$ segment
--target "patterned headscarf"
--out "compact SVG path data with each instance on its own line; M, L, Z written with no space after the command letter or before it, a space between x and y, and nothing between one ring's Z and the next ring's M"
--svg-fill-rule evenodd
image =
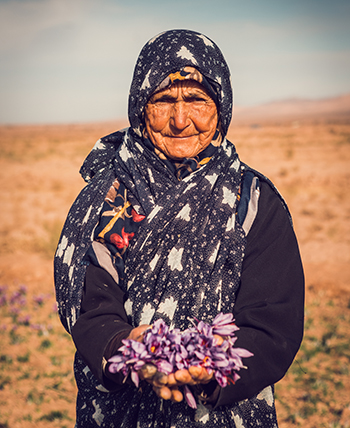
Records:
M232 116L232 91L229 68L218 46L211 40L202 34L188 30L170 30L152 38L142 49L137 61L130 90L128 111L130 124L137 135L141 136L143 129L143 116L145 106L153 93L164 88L177 80L190 79L195 80L202 84L217 104L222 136L226 135Z

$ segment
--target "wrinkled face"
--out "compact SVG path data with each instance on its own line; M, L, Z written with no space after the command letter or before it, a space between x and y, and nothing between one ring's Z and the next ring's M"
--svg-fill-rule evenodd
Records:
M184 80L176 83L167 88L158 92L151 97L145 108L145 120L147 135L154 145L157 148L169 157L175 160L179 160L188 157L194 157L209 145L216 131L218 120L218 114L215 102L198 82L191 80Z

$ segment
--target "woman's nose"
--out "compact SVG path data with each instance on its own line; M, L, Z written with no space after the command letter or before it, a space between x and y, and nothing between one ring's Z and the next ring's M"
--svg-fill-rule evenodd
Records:
M182 101L177 101L179 102L175 102L173 107L171 121L171 125L173 125L176 129L181 130L185 129L186 127L190 125L189 111L189 107L186 102Z

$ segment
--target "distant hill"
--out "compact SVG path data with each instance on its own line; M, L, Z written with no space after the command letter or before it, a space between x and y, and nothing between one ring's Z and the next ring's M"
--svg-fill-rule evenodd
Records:
M346 122L350 123L350 93L345 95L334 97L315 100L316 99L302 99L296 98L276 101L256 106L244 107L235 107L233 119L233 123L268 121L278 122L283 121L309 121L326 120L340 122Z

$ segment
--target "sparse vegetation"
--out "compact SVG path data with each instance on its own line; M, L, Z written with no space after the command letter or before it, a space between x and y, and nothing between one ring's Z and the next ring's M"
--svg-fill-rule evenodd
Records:
M2 205L0 227L0 428L24 428L71 427L74 422L76 389L72 370L74 350L72 341L59 322L54 303L52 259L59 233L71 204L84 184L77 172L85 156L99 137L123 126L113 124L34 127L0 127L1 154L0 165L0 183L2 195ZM232 126L229 138L236 146L242 160L270 177L285 197L291 210L306 272L306 304L305 335L301 349L285 378L276 385L276 399L280 428L304 427L311 428L350 428L350 200L347 195L350 182L350 124L338 123L311 124L299 120L297 128L293 123Z

